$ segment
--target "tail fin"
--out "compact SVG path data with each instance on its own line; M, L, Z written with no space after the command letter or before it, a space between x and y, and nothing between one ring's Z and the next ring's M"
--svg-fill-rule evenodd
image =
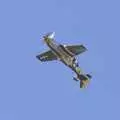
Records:
M80 88L86 88L89 82L89 80L81 80L80 83Z
M80 88L86 88L89 82L89 80L93 77L91 75L87 74L83 75L82 73L79 77L80 81Z
M73 77L73 80L78 81L80 80L80 88L86 88L89 82L89 80L93 77L91 75L87 74L81 74L77 75L77 77Z
M80 88L84 88L84 85L82 81L80 81Z

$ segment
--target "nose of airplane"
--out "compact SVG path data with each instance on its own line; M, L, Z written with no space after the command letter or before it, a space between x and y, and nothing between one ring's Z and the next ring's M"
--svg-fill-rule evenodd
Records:
M55 32L52 32L47 36L51 39L53 39L55 35Z
M49 32L51 33L47 33L44 37L46 38L53 39L55 35L55 32Z

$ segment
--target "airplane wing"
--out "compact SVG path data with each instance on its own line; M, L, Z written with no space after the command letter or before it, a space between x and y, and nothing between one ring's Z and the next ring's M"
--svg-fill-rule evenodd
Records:
M86 51L87 49L82 45L72 45L70 46L66 46L67 49L75 55L81 54L82 53Z
M48 51L36 56L39 60L43 62L48 61L57 60L57 57L53 54L54 53L50 50Z

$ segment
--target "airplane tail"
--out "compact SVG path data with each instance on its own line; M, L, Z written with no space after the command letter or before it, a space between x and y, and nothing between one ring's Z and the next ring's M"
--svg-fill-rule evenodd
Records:
M74 80L76 81L80 81L80 88L86 88L87 84L88 86L89 80L93 77L89 74L84 74L86 75L82 74L78 74L80 75L77 75L77 77L73 77Z

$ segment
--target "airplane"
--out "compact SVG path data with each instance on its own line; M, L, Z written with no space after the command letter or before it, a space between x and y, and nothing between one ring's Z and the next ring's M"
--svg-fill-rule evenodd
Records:
M47 51L36 56L38 60L39 59L42 62L57 60L61 61L63 63L70 68L76 73L76 77L73 77L73 80L78 81L80 81L80 88L86 88L87 84L88 86L89 80L93 77L89 74L84 74L80 68L78 62L76 58L76 56L86 51L87 49L82 45L65 45L59 44L56 40L55 42L54 36L55 38L55 32L51 32L46 34L43 36L44 43L45 42L50 49L50 50Z

